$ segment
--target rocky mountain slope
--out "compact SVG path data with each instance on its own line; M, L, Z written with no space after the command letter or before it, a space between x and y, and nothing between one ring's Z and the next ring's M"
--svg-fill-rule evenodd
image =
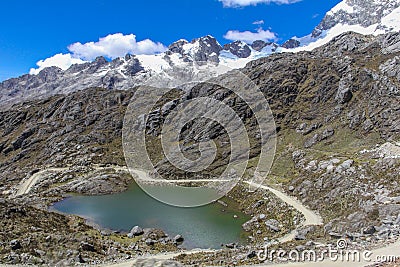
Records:
M344 0L328 11L323 19L309 35L300 38L295 37L286 42L283 46L286 48L294 48L294 51L298 51L311 50L325 44L337 36L345 32L350 31L368 35L372 34L376 35L391 32L395 32L400 30L400 0L368 0L364 1L354 0Z
M314 247L317 242L325 244L335 243L336 238L345 237L356 245L366 246L398 237L400 224L399 158L400 126L399 98L400 78L398 64L400 56L400 34L395 32L373 37L347 32L335 38L329 43L311 52L275 55L250 62L241 70L258 86L267 99L274 114L278 135L278 146L274 164L267 183L276 184L321 214L324 220L324 227L308 227L300 231L290 246ZM69 192L100 194L124 190L129 182L127 175L113 169L113 165L124 165L121 137L123 115L135 90L113 90L82 87L80 91L17 104L0 113L0 195L12 203L4 206L27 204L44 207ZM278 237L298 223L300 216L265 192L250 194L246 185L239 185L228 196L242 203L241 208L255 218L248 228L253 240L232 256L229 251L222 251L212 256L184 259L192 264L209 264L258 263L250 252L262 248L264 242ZM160 133L159 128L166 115L162 110L172 109L171 100L177 103L203 96L223 100L235 110L244 122L251 136L257 141L251 113L235 95L212 84L202 83L184 91L173 92L160 102L147 126L149 140L156 140ZM188 147L203 137L214 139L217 143L225 140L225 132L216 124L209 125L208 132L204 132L204 121L195 121L189 130L182 133ZM69 170L59 175L49 174L35 185L28 195L15 197L17 186L23 179L48 166L59 167L72 166ZM229 154L222 152L210 167L209 174L218 173ZM22 256L19 250L10 250L10 240L3 236L1 254ZM247 171L247 175L252 175L258 156L255 141ZM278 231L271 230L259 215L265 214L282 228ZM174 171L162 158L153 157L160 170ZM157 142L149 143L149 148L157 152ZM95 166L110 166L102 171L96 171ZM226 73L218 79L227 79L232 74ZM76 255L80 240L74 246ZM237 84L232 76L231 84Z
M399 181L400 157L400 114L399 110L400 90L400 80L397 74L398 66L395 62L400 54L400 33L391 33L376 37L350 33L337 36L328 44L311 52L276 55L250 62L242 71L258 85L268 100L273 111L278 130L278 146L274 164L267 182L281 185L284 189L321 214L324 220L323 227L309 226L299 230L294 242L284 245L295 249L316 249L316 243L334 242L340 238L345 238L350 246L369 246L373 244L398 240L400 223ZM220 100L230 96L208 85L199 85L196 96L210 95ZM236 251L227 263L245 262L260 263L256 260L243 260L250 255ZM183 262L192 264L216 264L212 257L206 255L195 260L190 258Z
M139 85L152 85L173 87L191 81L202 81L227 71L231 68L240 68L250 61L276 53L285 52L295 52L314 49L323 45L342 33L349 31L353 31L364 34L381 34L399 30L400 21L400 0L368 0L364 1L352 0L344 0L327 13L325 17L310 35L300 38L295 37L280 45L259 40L249 44L237 41L221 46L213 36L205 36L191 41L179 40L171 44L166 52L156 55L128 55L109 62L101 56L92 62L76 64L65 70L55 67L45 68L36 75L27 74L20 77L7 80L0 83L0 106L7 107L17 102L31 99L47 97L56 94L65 94L90 87L99 87L111 89L127 89ZM199 72L199 65L206 65L207 69ZM218 65L223 65L230 68L218 68Z

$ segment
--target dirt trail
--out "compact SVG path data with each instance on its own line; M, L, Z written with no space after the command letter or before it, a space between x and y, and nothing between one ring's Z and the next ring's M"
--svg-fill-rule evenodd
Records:
M64 171L69 169L67 168L47 168L49 169L42 170L34 174L26 180L21 183L18 188L18 190L15 195L16 196L18 196L29 193L29 192L33 186L35 184L42 178L45 173L54 172L59 172Z
M13 196L18 196L29 193L31 189L44 175L44 174L54 172L62 172L70 169L68 168L70 167L64 167L60 168L48 168L40 171L34 174L26 180L22 181L18 187L18 189L15 195ZM121 166L113 166L103 167L95 165L93 167L95 171L99 170L103 170L112 168L116 171L123 171L127 172L128 171L127 167Z
M321 225L323 222L321 217L313 211L304 206L301 202L292 197L287 195L284 193L270 187L250 182L245 182L248 184L255 187L270 191L280 199L286 203L292 206L304 215L305 219L303 226L312 225ZM167 253L149 256L145 256L148 258L159 259L171 259L183 253L188 254L192 254L202 252L213 252L216 250L204 250L194 249L196 250L185 251L181 252ZM280 243L284 243L293 240L297 232L295 229L294 231L283 237L278 240ZM149 179L147 173L143 171L137 170L133 170L140 178L145 180ZM125 267L132 266L133 260L112 265L110 266L117 267Z
M178 256L182 254L186 254L186 255L190 254L201 253L201 252L206 253L210 253L215 252L218 250L204 249L192 249L194 250L184 251L174 252L162 253L154 255L146 255L138 257L137 259L142 258L150 259L167 260L171 259ZM131 267L134 262L136 259L135 260L125 261L127 262L122 262L110 265L108 264L100 265L98 266L123 267Z
M281 200L289 205L293 207L304 215L305 219L301 226L318 225L322 225L323 221L321 216L310 209L306 207L299 201L291 196L287 195L280 191L270 187L263 185L258 184L251 182L245 182L250 185L257 188L261 188L269 191ZM294 240L297 233L296 229L277 240L281 243L288 242Z
M336 267L342 266L357 267L373 264L377 256L396 256L400 255L400 242L398 242L385 247L371 251L371 261L349 262L342 262L340 261L334 262L327 259L322 262L301 262L269 265L267 266L283 267L315 267L319 266ZM305 218L305 220L301 226L316 225L321 225L323 222L322 218L318 214L306 207L298 200L276 189L263 185L250 182L246 182L248 185L270 191L277 197L303 214ZM42 178L45 173L52 172L60 172L70 169L68 168L48 168L34 174L29 178L20 184L17 192L15 196L23 195L29 192L35 183L36 183ZM214 252L217 250L212 250L192 249L194 250L166 253L162 253L155 255L142 256L142 257L157 259L171 259L181 254L193 254L201 252ZM280 243L284 243L293 240L297 232L295 229L292 232L278 240ZM126 267L132 266L133 260L114 264L100 265L101 266ZM95 166L94 169L97 170L112 168L118 171L129 171L126 167L117 166L103 167ZM130 170L138 175L140 179L146 180L150 179L146 171L139 170ZM185 182L196 182L196 180L185 180ZM257 265L260 266L265 266L267 265ZM0 265L1 266L8 266L6 265Z

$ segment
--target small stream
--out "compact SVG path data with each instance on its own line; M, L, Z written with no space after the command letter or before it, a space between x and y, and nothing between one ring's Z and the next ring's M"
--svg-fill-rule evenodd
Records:
M138 225L144 228L157 228L162 229L171 236L181 234L185 239L182 246L189 249L194 248L220 248L222 244L234 242L241 243L246 242L246 235L241 226L245 222L251 218L242 213L223 206L219 203L215 203L200 207L192 208L182 208L170 206L154 199L141 190L134 182L127 191L117 194L98 196L72 196L54 204L51 208L63 213L79 215L98 225L103 228L128 232L133 226ZM165 190L164 186L161 190Z

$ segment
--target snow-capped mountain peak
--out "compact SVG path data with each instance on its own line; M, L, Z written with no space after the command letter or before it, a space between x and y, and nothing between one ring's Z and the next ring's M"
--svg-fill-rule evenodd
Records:
M154 55L129 55L109 61L102 57L98 57L94 61L71 65L67 70L56 67L45 68L36 75L27 74L17 78L10 79L0 83L0 104L20 102L29 99L61 93L68 93L90 87L103 87L111 89L126 89L143 84L166 86L173 86L177 83L168 83L177 79L182 82L197 80L219 74L218 66L227 66L226 71L230 68L242 68L250 61L276 53L283 52L295 52L314 49L326 44L337 36L345 32L351 31L362 34L371 34L376 35L400 30L400 0L344 0L330 10L321 22L309 35L302 37L293 37L280 46L275 43L258 40L250 44L240 41L235 41L222 46L213 36L209 35L191 40L181 39L169 45L167 51ZM199 71L199 66L205 66L208 73ZM160 85L160 81L166 82Z
M310 51L327 43L340 34L350 31L366 35L377 35L400 30L400 0L344 0L328 11L323 19L315 29L308 35L300 38L294 37L288 41L283 46L286 52L288 48L293 52L301 51L305 50Z
M250 56L251 54L251 50L250 48L245 42L241 41L237 41L227 44L224 45L224 50L228 51L234 55L240 58L246 58Z
M338 4L329 11L321 22L314 30L312 34L314 38L318 37L326 31L340 24L345 25L357 25L366 28L374 26L376 30L385 29L385 23L384 18L400 7L400 0L344 0Z
M218 63L219 59L218 57L219 53L222 49L222 47L214 37L210 35L202 37L192 40L192 42L183 45L184 55L190 56L194 61L204 62L207 61Z

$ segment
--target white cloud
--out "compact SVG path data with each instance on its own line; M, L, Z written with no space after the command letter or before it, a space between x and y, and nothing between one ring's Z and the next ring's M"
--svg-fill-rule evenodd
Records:
M54 66L56 66L64 70L68 69L72 64L78 64L86 62L78 58L74 58L71 54L62 54L60 53L48 58L47 59L38 61L36 64L39 68L31 68L29 73L32 74L37 74L43 69L47 67Z
M282 4L290 4L298 2L303 0L219 0L217 1L222 2L224 7L240 7L253 5L254 6L258 4L263 4L261 3L267 4L271 3Z
M315 14L311 17L314 19L320 16L319 15L318 13Z
M30 68L30 74L36 74L46 67L55 66L59 67L64 70L69 68L73 64L78 63L82 63L93 60L99 56L104 56L112 59L124 56L129 53L130 54L140 55L145 54L154 54L164 52L167 48L161 43L146 39L138 42L134 34L123 35L122 33L118 33L114 34L111 34L105 37L101 38L96 42L88 42L83 44L79 42L72 44L68 46L70 53L64 54L58 54L43 60L38 61L37 64L38 68Z
M265 40L263 41L272 40L276 40L276 34L268 30L264 30L260 28L255 32L245 31L241 32L236 30L231 30L227 32L224 36L225 39L234 41L237 40L243 41L247 43L251 43L257 40Z
M263 25L264 24L264 20L257 20L255 21L251 24L258 25Z
M162 44L158 42L157 43L147 39L137 42L135 34L124 35L121 33L117 33L115 34L111 34L105 37L101 38L96 42L90 42L82 44L83 43L78 42L70 45L68 48L73 54L75 56L85 60L92 60L99 56L104 56L110 58L114 58L121 57L129 53L132 54L153 54L166 51L166 47Z

